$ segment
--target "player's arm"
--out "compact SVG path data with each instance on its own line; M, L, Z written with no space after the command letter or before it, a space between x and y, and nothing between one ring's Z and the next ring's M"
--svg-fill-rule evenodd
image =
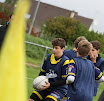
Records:
M61 86L66 84L66 80L65 79L61 79L55 82L50 83L51 88L52 87L56 87Z
M103 73L100 71L101 70L96 67L95 68L95 81L98 82L104 82L104 78Z
M101 71L102 73L104 70L104 61L100 64L99 68Z
M104 70L104 62L103 60L99 67L100 71L103 72ZM95 67L97 67L96 63L94 63Z
M73 59L71 59L68 67L68 76L67 77L66 84L70 84L74 82L76 74L76 72L75 63Z
M47 60L45 60L43 65L40 71L39 76L42 75L46 76L45 75L46 71L45 67L46 69L47 64Z

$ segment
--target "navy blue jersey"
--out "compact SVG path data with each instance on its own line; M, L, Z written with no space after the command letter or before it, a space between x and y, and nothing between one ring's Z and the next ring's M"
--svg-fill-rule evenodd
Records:
M53 82L57 81L61 79L65 79L66 80L67 75L66 70L68 66L69 62L69 61L68 57L64 56L64 55L61 57L57 59L55 58L54 54L49 54L48 53L47 58L44 63L41 69L40 75L41 74L42 75L46 75L49 79L50 84L52 82ZM51 87L48 89L58 89L59 91L59 88L61 92L66 93L67 91L67 85L62 85L64 86L55 87Z
M73 50L65 49L67 50L64 50L63 54L69 58L71 60L73 58L77 57L77 51Z
M69 85L68 90L67 97L68 101L91 101L93 100L94 86L93 86L95 82L95 72L94 65L91 61L86 59L87 58L78 57L74 58L70 61L71 66L72 64L73 66L68 67L71 68L69 67L74 68L75 65L76 71L74 69L74 73L70 73L69 71L69 75L71 75L75 76L75 81L71 84ZM71 70L70 68L69 70Z

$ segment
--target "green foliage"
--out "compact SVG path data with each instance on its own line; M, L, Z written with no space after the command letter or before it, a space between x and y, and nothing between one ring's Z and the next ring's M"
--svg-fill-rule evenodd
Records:
M45 25L42 26L42 33L47 40L47 37L50 41L52 38L60 37L65 39L67 43L71 44L72 45L74 40L79 36L84 34L82 33L86 33L85 29L85 27L88 33L88 28L83 25L82 25L80 21L77 21L72 18L67 17L63 16L59 16L53 19L48 19L45 24Z
M87 26L86 26L79 21L76 21L75 19L63 16L57 16L56 18L52 19L47 19L47 22L46 20L45 24L42 25L42 28L40 37L43 37L45 39L51 40L55 38L60 37L66 40L67 44L72 45L73 45L74 42L76 38L80 36L84 36L90 41L96 40L100 41L102 46L101 47L101 52L104 52L104 34L92 31L89 31Z

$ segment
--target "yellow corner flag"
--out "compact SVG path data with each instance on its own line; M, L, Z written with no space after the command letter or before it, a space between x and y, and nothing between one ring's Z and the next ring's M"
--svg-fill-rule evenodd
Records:
M16 9L14 13L14 19L10 24L7 34L4 41L0 56L0 101L26 101L27 99L26 81L25 78L26 74L25 67L25 59L24 61L25 55L24 43L25 25L25 15L28 11L29 10L29 6L30 2L27 0L21 0L21 1Z

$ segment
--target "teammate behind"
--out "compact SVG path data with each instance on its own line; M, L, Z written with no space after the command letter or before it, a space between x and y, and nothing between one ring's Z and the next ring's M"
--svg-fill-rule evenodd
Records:
M102 73L104 70L104 59L102 58L101 57L99 53L100 51L101 43L97 40L89 42L91 43L93 47L88 57L86 58L92 61L96 67L98 67ZM98 89L99 91L99 83L96 83L95 81L94 90L94 96L98 95L97 94Z
M78 43L82 40L88 40L83 36L81 36L77 38L74 43L74 48L69 50L70 49L66 49L63 54L69 58L71 60L73 58L77 57L77 53Z
M96 68L95 67L93 63L89 60L85 58L89 53L92 48L92 44L86 40L83 40L78 43L77 53L77 57L72 59L71 60L69 64L68 75L67 80L67 84L69 84L68 89L67 97L67 101L93 101L93 94L94 90L95 76L97 81L98 80L100 82L104 81L104 77L102 76L102 72L101 72Z

